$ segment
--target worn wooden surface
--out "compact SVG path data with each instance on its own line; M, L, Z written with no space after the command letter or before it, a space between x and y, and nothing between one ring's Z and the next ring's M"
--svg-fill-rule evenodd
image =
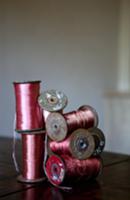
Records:
M12 140L8 139L0 138L0 198L4 200L13 200L17 199L22 200L40 200L44 199L51 200L65 200L63 199L72 200L88 200L92 199L101 200L113 200L117 199L119 200L126 199L124 200L130 199L130 156L105 152L102 155L104 166L102 175L95 181L87 183L85 182L81 184L74 187L72 191L68 192L64 192L50 185L46 180L44 183L32 185L30 184L22 184L17 182L17 174L14 167L11 155L12 151ZM20 166L21 160L21 147L20 142L17 142L16 153L17 151L17 159Z

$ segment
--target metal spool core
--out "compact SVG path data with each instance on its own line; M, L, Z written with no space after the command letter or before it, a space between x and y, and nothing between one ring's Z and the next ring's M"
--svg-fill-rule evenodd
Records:
M93 155L97 155L101 154L105 146L105 137L103 132L99 129L95 127L89 129L88 130L93 137L94 137L95 143L95 150L93 154Z
M41 94L38 99L39 105L44 109L51 112L63 110L66 106L68 101L67 97L63 92L55 90L48 90L42 93Z
M72 155L73 156L78 159L80 159L80 160L89 158L93 153L95 149L95 144L93 136L85 129L78 129L72 133L71 141L70 144L70 148Z
M56 185L60 185L63 181L65 176L65 167L64 163L60 157L55 155L53 155L49 157L46 163L46 172L47 176L50 181L51 182Z
M59 113L50 113L48 117L47 116L46 124L46 128L48 136L53 140L57 141L61 141L66 137L67 133L67 128L68 130L66 122L63 116Z

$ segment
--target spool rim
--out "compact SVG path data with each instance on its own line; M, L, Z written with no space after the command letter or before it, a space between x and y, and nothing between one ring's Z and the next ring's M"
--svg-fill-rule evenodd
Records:
M50 113L47 118L46 121L46 127L47 133L50 138L55 141L62 141L67 135L68 129L66 121L62 114L56 112L54 113Z
M64 162L60 157L56 155L53 155L49 157L46 163L46 174L48 179L52 184L57 185L62 185L60 184L64 181L65 175L65 166ZM55 166L55 170L54 168Z
M93 137L86 129L81 128L76 130L72 133L71 138L70 145L70 149L72 156L76 158L81 160L89 158L93 153L95 148L95 145ZM80 152L79 149L77 145L77 141L82 138L83 138L86 140L86 141L83 142L86 142L87 141L87 147L83 152L81 148Z
M89 128L88 130L92 136L96 136L100 141L98 146L99 147L95 148L95 150L93 154L95 156L100 155L102 152L105 146L105 136L103 132L101 131L102 130L96 127L92 127L94 128Z
M37 179L34 179L30 180L32 179L27 179L25 178L21 175L20 174L17 178L17 181L23 183L28 183L32 184L45 181L46 179L46 177L42 177Z
M44 134L45 133L45 129L41 128L37 129L33 129L29 130L28 129L24 130L21 130L15 129L16 132L20 134L38 134L43 133Z
M29 81L14 81L13 84L22 84L35 83L41 83L41 80L29 80L31 81L27 80Z
M68 100L67 96L62 92L57 90L51 89L53 90L47 90L40 94L38 100L39 104L41 108L51 112L58 111L62 110L67 106Z

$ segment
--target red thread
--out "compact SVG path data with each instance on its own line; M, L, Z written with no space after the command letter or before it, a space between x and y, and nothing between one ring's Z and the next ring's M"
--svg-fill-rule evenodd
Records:
M43 174L43 169L42 164L43 166L44 147L44 133L41 133L37 134L22 134L22 175L23 179L30 181L34 181L43 177L44 173Z
M43 174L44 176L42 164L44 153L44 130L43 130L45 127L43 119L43 113L38 103L38 99L40 87L40 81L32 81L28 82L24 82L14 83L15 94L16 100L16 131L22 133L22 175L17 179L22 182L30 182L30 183L43 181Z
M53 141L54 140L49 140L48 145L52 152L53 152L59 155L64 154L70 155L79 159L85 159L91 156L92 155L94 156L99 155L101 154L104 148L105 144L105 137L102 131L99 129L95 127L88 129L78 129L76 130L64 140L59 142Z
M73 159L70 157L66 155L63 155L62 157L64 160L66 167L67 172L66 170L66 172L70 179L70 177L75 177L79 178L80 176L80 179L88 179L97 177L97 176L101 170L101 161L98 157L96 158L97 157L86 159L88 160L83 160Z
M85 128L87 129L93 127L97 127L98 123L98 116L96 112L92 107L88 106L81 106L77 111L73 111L69 113L64 114L56 113L51 113L48 117L46 121L46 125L47 133L52 140L58 141L62 141L67 135L67 134L71 133L75 130L79 128Z
M31 131L35 130L34 131L42 129L44 129L45 126L43 120L42 110L39 105L38 103L38 99L40 87L40 81L31 81L29 82L15 82L14 84L16 103L16 130L19 132L25 131L26 132Z
M98 116L95 110L91 107L86 105L87 106L81 106L77 111L73 111L69 113L64 114L64 118L65 118L67 124L68 130L69 133L79 128L87 128L94 127L98 125Z
M61 155L61 157L54 155L53 155L49 157L46 164L46 173L48 178L51 183L58 186L58 185L62 185L64 182L69 180L69 183L72 183L81 180L89 180L91 179L96 178L101 171L102 167L102 163L100 158L95 158L97 157L86 159L88 160L80 160L72 158L67 155Z
M86 159L92 155L94 155L93 154L95 150L95 141L93 137L88 131L89 130L83 129L78 129L76 130L64 140L60 142L52 141L49 142L49 147L51 150L53 152L59 155L67 155L80 159Z
M70 147L71 136L69 137L65 140L61 142L51 141L49 143L49 148L50 148L52 152L59 154L57 155L66 154L71 156L71 152Z

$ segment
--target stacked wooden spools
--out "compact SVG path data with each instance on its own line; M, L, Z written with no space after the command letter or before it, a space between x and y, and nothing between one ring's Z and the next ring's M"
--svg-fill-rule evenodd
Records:
M19 181L32 183L44 181L46 175L49 181L55 186L63 188L78 181L85 180L95 179L102 170L102 161L100 157L105 145L105 138L103 132L98 128L98 117L97 113L93 107L86 105L79 107L76 111L72 111L68 113L64 113L64 109L68 102L67 96L63 92L55 90L48 90L40 94L40 81L30 81L26 82L14 82L15 95L16 101L16 131L22 135L22 170L21 174L18 178Z
M102 169L102 161L100 157L105 145L105 138L103 133L98 127L98 117L97 113L93 107L87 105L81 106L78 110L63 114L63 110L67 104L67 99L66 95L61 92L50 90L45 92L39 96L39 103L42 109L47 111L48 115L45 122L46 130L46 135L47 139L45 145L47 155L45 156L44 165L45 173L49 181L54 185L58 187L72 184L75 182L83 180L89 180L97 177Z

